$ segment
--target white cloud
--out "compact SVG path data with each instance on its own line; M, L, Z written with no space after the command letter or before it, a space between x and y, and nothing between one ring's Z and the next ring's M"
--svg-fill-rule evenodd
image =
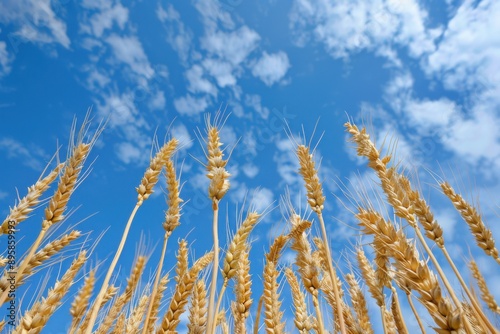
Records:
M9 194L10 193L0 190L0 200L3 200L7 198Z
M112 93L104 97L103 95L104 103L98 103L98 111L102 118L109 118L109 125L112 127L118 127L126 125L126 124L135 123L138 112L134 105L133 100L133 94L123 94L121 95Z
M162 23L164 23L167 34L167 41L177 53L182 62L187 62L191 48L193 36L192 32L188 29L185 26L181 19L180 15L171 4L168 4L166 8L164 8L159 5L156 12L157 16Z
M122 142L117 145L115 149L116 154L119 159L126 164L140 162L144 159L144 150L142 150L133 144L129 142Z
M116 151L118 158L127 163L135 161L140 158L142 163L146 157L140 154L137 150L144 152L148 152L151 145L151 139L149 135L144 133L150 129L144 118L139 112L134 104L133 93L125 93L121 94L115 93L110 93L102 96L100 101L97 101L97 111L100 117L108 120L109 127L117 132L124 142L118 146L121 151Z
M246 26L243 26L238 29L230 32L217 31L206 31L206 35L201 40L201 46L212 55L215 55L233 65L237 65L244 61L247 57L257 46L260 37L257 33Z
M298 173L299 165L294 152L295 148L294 143L290 139L286 138L287 139L281 139L276 142L277 151L275 152L274 159L277 165L277 170L284 183L289 186L293 186L298 187L301 181L300 177Z
M194 65L189 69L185 73L187 79L189 83L188 90L193 93L206 93L215 96L217 95L217 88L205 77L204 68L199 65Z
M476 110L470 117L458 119L449 127L449 130L443 133L442 139L445 146L466 161L476 166L482 163L482 168L487 170L493 167L496 171L500 166L500 134L498 130L500 127L500 118L489 110Z
M447 88L460 90L466 88L475 88L482 89L495 87L497 91L500 86L500 78L497 74L500 70L500 35L496 32L500 31L500 22L498 18L500 14L500 2L492 0L478 2L467 0L462 3L449 23L441 41L438 46L436 51L429 56L426 65L427 72L442 78Z
M0 151L4 151L8 159L20 159L24 165L29 167L35 170L40 170L44 167L42 161L47 161L47 156L45 152L40 148L34 144L30 144L27 146L23 143L11 138L3 137L5 138L0 138Z
M286 53L281 51L277 53L271 54L264 51L262 56L255 64L252 69L252 74L256 77L260 78L266 85L270 86L280 81L285 75L290 67L290 63L288 57Z
M413 85L414 81L412 75L408 72L404 72L398 73L392 77L390 82L386 85L385 90L385 95L384 97L387 102L396 112L400 112L404 107L408 100L412 98L413 90Z
M165 96L163 91L160 90L155 93L152 96L148 102L148 107L152 110L161 110L165 108L166 101Z
M270 206L274 201L274 195L272 191L270 189L266 188L257 188L250 192L251 196L251 204L253 207L253 209L260 213L264 212L264 210L270 207Z
M198 98L195 97L190 94L187 95L174 100L174 106L178 112L182 115L192 116L196 116L203 112L209 106L209 102L206 97L202 97Z
M259 172L259 167L252 163L247 163L242 166L242 170L245 175L249 178L254 178Z
M214 30L217 28L219 23L226 29L234 29L234 23L231 17L231 15L220 6L220 2L216 0L200 0L195 3L195 7L202 16L202 18L207 29Z
M377 0L368 2L359 0L327 0L323 1L303 0L295 0L290 16L290 24L296 36L297 45L303 46L311 38L324 44L327 50L336 58L347 57L351 53L360 51L364 49L374 50L395 44L400 46L407 47L412 57L418 57L423 54L434 50L434 40L441 34L441 29L426 29L427 13L416 0L397 1L393 0Z
M245 104L248 106L252 107L263 119L267 119L269 116L270 112L268 108L262 106L261 101L261 96L256 94L246 94L245 97Z
M446 98L442 98L438 100L418 100L412 99L408 101L404 109L409 118L408 121L421 133L427 132L436 128L446 128L453 118L460 113L455 102Z
M11 68L10 66L13 59L13 57L8 53L7 49L7 45L4 41L0 41L0 78L5 75L6 75L10 72Z
M228 62L215 59L205 59L203 62L203 66L210 75L215 78L219 87L223 88L227 86L232 86L236 85L237 81L235 74L232 72L236 69Z
M252 156L256 156L257 152L257 141L256 139L253 131L247 131L244 135L242 141L242 146L244 149L244 153L247 155Z
M106 42L112 47L114 55L117 61L124 63L129 66L132 71L141 76L147 79L151 78L154 72L149 63L147 56L144 51L140 42L136 36L121 36L114 34L106 38Z
M87 88L92 91L100 90L109 84L111 80L108 76L108 74L104 72L104 71L93 66L89 66L85 69L89 72L87 79L86 80Z
M101 1L97 3L92 3L88 1L84 1L83 6L92 9L97 9L100 11L91 15L87 22L82 23L81 26L82 31L93 35L98 38L100 38L106 30L110 30L115 23L119 28L123 30L128 19L129 10L120 3L113 5L111 2Z
M66 25L62 20L58 18L52 7L50 0L5 0L0 2L0 23L7 24L12 24L18 29L11 37L20 39L14 43L26 41L43 44L58 43L68 49L70 45L70 40L66 33Z
M222 141L224 145L224 147L234 147L238 141L238 137L233 127L228 125L225 125L220 131L221 142Z

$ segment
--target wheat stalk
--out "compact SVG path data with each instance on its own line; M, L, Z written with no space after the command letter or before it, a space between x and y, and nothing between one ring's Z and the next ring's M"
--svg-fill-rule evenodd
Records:
M118 297L97 330L97 334L103 334L107 333L112 326L113 323L117 318L120 313L126 305L131 299L134 292L138 284L144 269L146 261L146 257L142 256L139 256L136 261L129 278L127 280L127 285L124 292Z
M331 254L330 247L328 247L328 238L322 213L325 199L322 188L315 165L312 154L309 153L309 148L303 145L299 145L297 148L297 155L300 166L299 172L302 176L304 180L307 193L308 202L312 210L315 211L318 216L320 223L323 241L325 245L325 253L327 260L327 264L329 272L329 275L333 281L337 275L333 266L333 260ZM340 300L340 293L336 284L332 284L335 297L337 301L337 320L342 334L346 333L343 315L342 304Z
M153 189L157 182L162 169L177 148L178 142L175 138L164 144L152 159L151 159L149 168L146 171L142 179L140 185L136 188L137 194L138 192L137 202L126 224L121 240L106 274L105 278L92 309L90 319L85 334L91 334L95 323L100 305L105 293L114 270L117 264L124 247L132 222L139 208L146 199L153 193Z

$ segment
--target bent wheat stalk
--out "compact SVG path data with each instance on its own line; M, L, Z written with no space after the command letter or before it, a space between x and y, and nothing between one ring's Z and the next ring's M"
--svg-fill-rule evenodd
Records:
M100 306L108 287L109 282L123 250L133 220L139 208L143 203L153 192L154 187L158 181L161 170L175 150L178 143L177 139L174 138L162 146L153 159L151 159L150 166L146 171L140 185L136 188L138 195L137 202L126 224L121 240L114 257L107 272L99 293L95 301L91 311L88 326L84 334L91 334L95 323Z
M328 268L331 279L333 280L337 277L332 258L328 240L328 237L322 213L324 207L325 197L323 194L322 186L319 180L312 154L309 153L309 148L303 145L299 145L297 149L297 155L300 166L299 172L304 179L307 192L308 202L312 210L316 212L320 223L321 231L327 259ZM343 315L342 304L339 290L336 284L332 281L332 285L336 301L337 310L337 318L341 333L346 334L345 322Z

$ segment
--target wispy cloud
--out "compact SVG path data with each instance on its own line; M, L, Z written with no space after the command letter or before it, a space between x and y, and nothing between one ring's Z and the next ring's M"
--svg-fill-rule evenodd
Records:
M286 53L282 51L273 54L269 54L264 51L262 56L255 64L252 69L252 74L257 77L261 79L266 85L270 86L276 83L281 81L287 72L290 67L290 63L288 57Z
M330 54L337 58L348 57L350 53L359 52L363 50L379 50L380 55L395 55L388 52L387 47L392 45L408 47L409 53L412 57L418 57L435 49L434 42L441 32L441 27L431 29L427 28L427 12L416 0L400 1L385 0L368 2L358 0L324 1L296 0L290 15L290 24L298 45L304 46L308 41L313 40L322 43Z
M83 1L82 6L89 9L98 10L97 12L89 15L88 20L84 20L81 24L80 29L84 32L93 35L97 38L101 38L105 31L110 30L116 23L116 26L123 30L129 17L129 11L120 2L113 4L113 1Z
M7 45L4 41L0 41L0 78L6 75L10 72L11 68L11 63L13 60L13 56L8 53L7 49Z
M25 41L42 44L47 44L56 43L61 45L66 48L69 48L71 43L66 31L66 25L64 21L58 17L52 2L49 0L5 0L0 3L0 23L6 24L11 24L16 27L16 31L11 34L11 38L16 45Z
M0 138L0 151L5 151L5 156L9 159L14 159L19 160L24 165L34 170L39 171L44 167L43 161L47 161L48 156L43 149L32 143L27 145L19 141L12 138L5 138Z

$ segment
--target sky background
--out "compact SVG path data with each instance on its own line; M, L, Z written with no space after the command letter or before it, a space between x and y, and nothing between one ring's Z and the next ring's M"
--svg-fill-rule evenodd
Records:
M89 173L70 201L71 215L55 235L78 223L77 228L89 234L79 243L91 246L102 236L91 257L91 265L112 256L136 199L135 189L147 167L155 135L160 142L174 135L183 143L175 158L183 185L181 197L187 200L180 225L170 240L165 268L172 268L178 240L187 236L194 257L200 256L211 248L211 214L200 139L205 133L205 117L221 108L228 117L221 134L231 158L228 167L232 175L230 190L222 202L221 225L234 232L239 212L251 208L268 213L252 234L254 279L260 278L264 253L273 237L288 227L278 203L288 189L297 211L308 213L291 137L317 145L318 161L327 199L326 212L328 229L336 260L352 260L352 247L361 239L354 220L343 204L350 205L341 189L352 193L375 178L347 141L343 125L349 117L359 124L368 124L378 143L397 144L397 161L419 178L424 195L429 199L459 267L465 272L464 261L472 251L489 282L500 281L500 272L492 260L479 253L463 222L437 188L435 178L446 178L479 206L495 236L500 239L497 196L500 186L500 1L335 0L254 1L234 0L169 1L57 0L5 0L0 5L0 210L3 215L37 179L59 146L61 159L65 157L73 118L81 122L92 107L93 129L101 119L109 120L87 161ZM135 220L122 259L118 279L126 278L138 249L151 256L146 274L152 272L159 255L165 204L162 180L154 195L142 207ZM21 224L19 248L23 251L37 235L43 211L41 207L30 220ZM56 322L68 322L66 306L49 325L47 332L65 331ZM52 280L71 260L67 260L51 269ZM293 259L293 252L285 251L283 265ZM22 303L25 307L32 298L28 292ZM229 232L221 228L222 245ZM494 293L500 298L500 288L490 285ZM261 290L256 285L254 300ZM379 323L377 313L372 321Z

